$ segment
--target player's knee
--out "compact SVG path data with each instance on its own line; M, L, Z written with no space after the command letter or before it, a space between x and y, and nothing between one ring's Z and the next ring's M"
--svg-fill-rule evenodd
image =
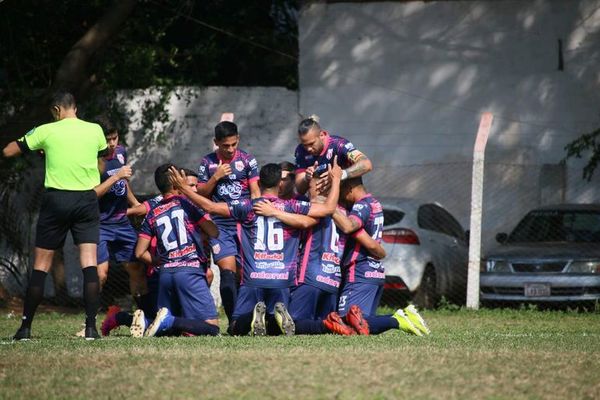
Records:
M236 263L235 256L228 256L218 261L217 264L219 268L221 271L226 270L231 271L235 273L237 268Z

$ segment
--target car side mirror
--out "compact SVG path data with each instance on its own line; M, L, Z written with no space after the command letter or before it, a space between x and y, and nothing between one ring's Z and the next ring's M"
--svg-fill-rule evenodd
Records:
M508 234L504 233L498 233L495 238L498 243L503 244L507 242L508 238Z

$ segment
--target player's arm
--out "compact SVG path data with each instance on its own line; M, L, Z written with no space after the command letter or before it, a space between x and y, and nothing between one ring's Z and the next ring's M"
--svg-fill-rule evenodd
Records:
M131 207L143 206L137 199L132 191L128 181L126 182L127 188L127 195L128 205Z
M333 215L333 220L336 225L342 232L346 234L350 234L359 230L362 226L358 219L348 217L338 210L336 210Z
M186 184L185 175L183 171L179 171L174 167L169 168L169 178L172 184L177 190L188 198L192 203L201 208L207 213L226 217L230 216L229 208L227 203L221 202L217 203L210 200L206 197L195 192L188 186Z
M302 195L303 195L308 191L310 183L313 177L314 172L318 166L318 162L316 160L314 164L303 171L296 171L295 183L297 192Z
M122 179L126 179L132 176L132 170L129 165L125 165L119 169L115 174L107 178L105 181L93 188L96 193L97 197L101 197L105 195L115 183Z
M349 152L347 156L348 160L352 163L349 167L343 170L342 175L343 179L353 178L361 176L373 170L372 163L369 158L358 150L354 150Z
M260 188L258 182L258 180L250 180L249 183L249 187L251 200L256 198L261 197L261 193Z
M142 216L146 215L147 211L147 210L146 206L142 203L139 204L134 206L127 209L127 216Z
M386 257L386 252L382 245L375 240L363 229L359 229L358 231L354 233L354 237L360 245L362 245L370 254L374 258L380 260Z
M220 179L232 173L230 164L223 164L221 160L214 174L205 182L199 182L197 186L197 193L204 197L209 198L212 194L217 184Z
M215 238L219 236L219 232L217 227L212 220L208 219L203 219L198 225L203 232L209 237L211 238Z
M150 265L155 264L151 254L149 250L151 238L144 235L139 235L135 250L135 255L138 260L146 264Z
M352 144L348 142L352 149L342 154L348 161L351 165L342 171L342 180L358 177L364 175L372 170L372 163L368 158L368 157L358 150L354 148ZM331 176L326 172L320 176L317 183L317 189L320 193L328 191L332 183Z
M316 203L312 203L309 211L308 216L320 218L334 214L336 210L339 198L340 190L340 184L342 171L337 162L337 156L334 156L333 165L328 165L328 169L327 171L332 180L332 184L324 204Z
M258 215L277 218L283 223L293 228L300 229L307 229L315 225L319 221L316 219L305 215L287 212L274 207L271 202L265 200L257 202L253 206L254 212Z

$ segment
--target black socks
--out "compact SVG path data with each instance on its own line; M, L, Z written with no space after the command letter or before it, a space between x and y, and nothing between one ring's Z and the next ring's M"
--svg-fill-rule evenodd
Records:
M96 317L99 306L99 299L100 285L96 266L90 266L83 269L83 275L84 279L83 283L84 287L83 290L86 318L86 327L96 327Z
M24 303L24 304L21 328L31 328L31 324L36 310L43 298L45 281L47 274L46 272L39 270L33 270L29 283Z

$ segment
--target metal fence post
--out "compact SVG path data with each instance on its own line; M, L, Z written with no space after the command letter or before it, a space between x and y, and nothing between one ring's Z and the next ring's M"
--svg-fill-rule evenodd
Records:
M472 181L471 207L468 273L467 286L467 297L466 304L469 309L479 309L479 287L481 251L481 239L482 205L485 149L493 118L491 113L487 112L482 115L474 147Z

